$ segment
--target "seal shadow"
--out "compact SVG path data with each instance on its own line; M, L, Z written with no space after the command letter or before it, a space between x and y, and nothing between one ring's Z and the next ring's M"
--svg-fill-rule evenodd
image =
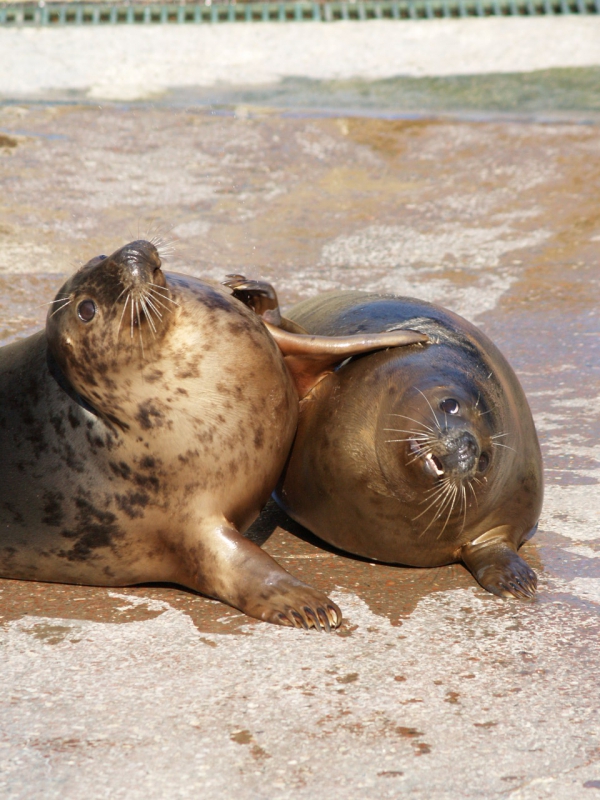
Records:
M244 535L265 549L294 575L317 586L323 591L330 592L334 590L356 594L375 614L388 618L392 624L398 624L412 613L421 600L433 593L459 589L474 589L479 597L492 600L492 596L478 586L466 568L459 563L433 568L412 567L374 561L342 551L325 542L288 516L271 498L260 515ZM524 556L543 572L536 546L529 542L524 545Z
M293 574L305 580L310 580L326 591L338 590L358 595L374 613L387 618L396 625L411 614L420 600L435 592L472 587L482 599L494 600L489 594L478 587L466 569L460 563L436 568L418 568L370 562L366 559L343 552L324 542L287 516L274 501L270 500L259 517L246 532L246 536L273 555ZM241 634L247 627L260 623L221 603L178 585L163 583L153 583L114 588L0 579L0 626L25 617L41 618L31 629L32 636L43 639L49 644L57 644L70 633L60 622L66 620L80 620L101 623L124 624L151 620L161 615L166 609L157 608L152 601L162 602L188 615L200 633ZM526 542L527 558L538 571L543 572L548 547L552 553L556 547L551 535L543 534L543 540L535 544ZM338 635L348 635L353 631L347 620Z

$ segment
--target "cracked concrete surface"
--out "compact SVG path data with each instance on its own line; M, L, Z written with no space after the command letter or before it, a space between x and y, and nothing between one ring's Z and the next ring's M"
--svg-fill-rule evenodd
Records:
M356 560L325 547L270 506L250 533L293 573L333 594L347 617L342 630L330 636L280 629L249 620L227 607L168 585L118 590L0 581L0 796L8 798L302 798L504 798L527 800L593 797L600 792L598 629L600 619L599 358L600 138L591 125L322 118L265 112L211 114L209 110L143 106L24 105L0 107L0 343L27 335L42 326L46 303L73 267L140 234L161 233L175 244L170 267L216 278L235 271L272 280L285 304L336 285L412 293L445 304L480 324L507 355L523 382L537 422L544 454L547 490L540 530L522 551L541 579L536 602L500 601L479 589L460 564L433 570L400 569Z

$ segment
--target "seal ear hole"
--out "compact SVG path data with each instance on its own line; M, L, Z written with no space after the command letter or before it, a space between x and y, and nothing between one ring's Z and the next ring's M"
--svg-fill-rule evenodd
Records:
M445 413L454 415L458 413L460 409L460 404L456 399L450 398L446 398L440 402L440 409Z
M84 300L78 305L77 310L78 315L81 320L86 323L91 321L94 317L96 313L96 307L95 303L91 300Z
M479 458L478 465L478 472L482 473L486 471L489 465L490 459L488 453L482 452Z

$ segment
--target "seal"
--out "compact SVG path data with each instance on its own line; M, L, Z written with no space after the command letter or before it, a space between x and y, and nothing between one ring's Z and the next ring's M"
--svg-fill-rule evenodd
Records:
M263 321L237 299L229 288L163 270L158 250L150 241L134 241L109 256L94 257L63 285L49 309L45 330L0 349L0 577L93 585L121 586L156 581L180 584L229 604L258 619L289 626L329 630L342 623L340 608L321 592L297 580L243 534L270 495L285 462L295 432L299 397L281 351L287 347L309 390L321 373L351 353L374 348L380 337L367 336L330 340L275 331L282 341L278 347ZM422 334L408 334L406 341L422 339Z
M297 304L286 315L297 331L336 336L404 329L426 332L431 343L378 352L349 360L316 384L302 402L294 447L274 497L289 515L323 540L350 553L383 562L428 567L463 561L483 588L497 595L525 599L534 595L538 578L516 551L535 532L543 499L542 461L535 427L524 392L512 368L497 348L477 327L448 310L416 299L349 291L329 293Z

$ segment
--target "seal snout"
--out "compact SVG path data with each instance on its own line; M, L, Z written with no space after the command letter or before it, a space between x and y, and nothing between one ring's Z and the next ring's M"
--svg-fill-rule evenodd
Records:
M442 439L441 443L446 451L440 459L444 467L444 471L451 473L458 477L463 477L473 472L478 463L480 455L480 447L475 437L469 431L456 429L442 431Z
M489 459L486 454L482 453L481 448L475 436L469 431L462 428L447 428L440 429L435 440L428 442L428 448L423 441L414 440L410 442L409 448L414 459L421 462L423 470L431 477L436 479L445 476L461 479L472 476L476 471L483 471L482 464L486 466Z
M138 240L128 244L115 253L112 258L119 267L123 284L128 285L131 289L142 288L147 285L155 283L157 275L161 275L161 259L155 246L150 241ZM164 284L164 279L159 283Z

